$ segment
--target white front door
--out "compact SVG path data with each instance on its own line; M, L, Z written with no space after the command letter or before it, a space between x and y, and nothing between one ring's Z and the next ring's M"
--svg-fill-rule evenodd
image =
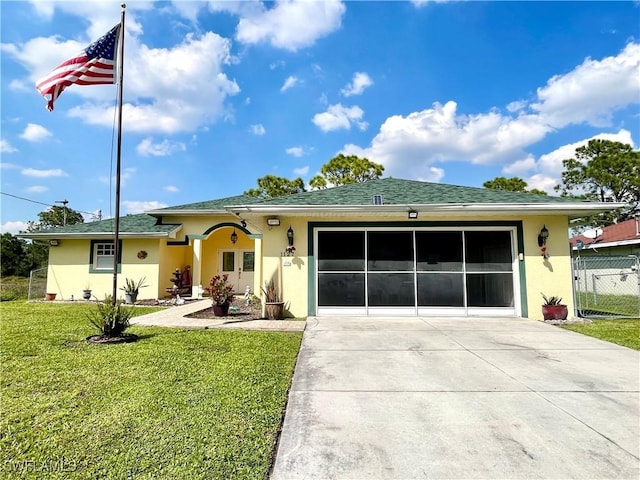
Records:
M240 294L244 294L247 286L253 291L254 267L254 251L250 250L221 250L219 256L219 273L228 275L228 280L234 287L234 292Z

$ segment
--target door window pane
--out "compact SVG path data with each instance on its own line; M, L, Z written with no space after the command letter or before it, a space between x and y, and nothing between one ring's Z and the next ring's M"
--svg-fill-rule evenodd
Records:
M416 232L417 271L462 271L462 253L463 249L462 236L462 232Z
M254 263L255 253L253 252L243 252L243 266L242 270L246 272L250 271L253 272L254 270Z
M513 262L511 243L511 233L507 231L496 231L492 232L465 232L466 262L467 271L481 272L492 271L512 271L512 260Z
M513 286L513 277L511 273L489 273L485 274L467 274L467 295L469 307L514 307Z
M223 252L223 271L226 272L230 272L234 271L235 267L235 257L234 252L230 251L226 252Z
M380 271L400 271L413 270L414 266L413 237L413 232L407 231L400 232L368 232L368 269Z
M363 273L318 273L318 306L365 306L365 285Z
M346 231L340 232L324 231L318 233L318 267L319 271L364 271L364 232L354 232Z
M414 277L413 273L375 273L373 274L368 274L368 306L415 306Z
M444 273L424 274L420 273L417 275L418 289L418 306L433 306L460 307L464 307L464 286L462 273Z

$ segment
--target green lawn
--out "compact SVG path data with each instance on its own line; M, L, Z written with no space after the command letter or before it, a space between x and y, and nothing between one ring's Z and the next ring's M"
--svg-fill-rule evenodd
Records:
M591 293L579 292L577 296L577 303L578 307L582 312L582 316L589 318L594 317L625 317L634 318L640 316L640 301L637 295L623 295L601 294L595 295Z
M129 331L140 335L140 341L131 344L109 345L90 345L83 339L94 332L85 316L89 305L15 302L1 302L0 307L1 412L0 417L0 474L1 478L119 479L126 478L219 479L267 477L273 452L302 335L295 333L196 330L132 327ZM139 314L150 310L136 309Z
M563 328L621 345L638 350L640 350L640 318L634 319L604 320L596 320L589 324L570 324L562 325Z

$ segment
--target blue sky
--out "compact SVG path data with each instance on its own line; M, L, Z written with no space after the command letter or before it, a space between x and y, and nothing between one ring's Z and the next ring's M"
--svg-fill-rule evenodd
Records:
M362 156L383 164L387 176L473 186L498 176L520 176L532 186L551 192L561 176L563 160L592 137L607 138L637 145L640 140L640 5L636 2L326 2L128 2L125 53L122 214L240 194L256 185L256 179L268 174L308 180L330 159L340 152ZM51 114L33 86L36 80L107 32L120 18L119 1L1 2L1 192L48 204L65 199L71 208L89 213L101 210L104 217L113 215L113 116L116 86L69 87L58 99ZM18 232L46 206L1 195L1 232Z

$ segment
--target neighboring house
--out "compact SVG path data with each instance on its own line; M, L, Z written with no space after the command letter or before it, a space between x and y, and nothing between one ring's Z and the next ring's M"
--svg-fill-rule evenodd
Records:
M617 208L619 204L586 202L546 196L387 178L378 180L264 200L241 196L154 210L121 218L121 257L118 264L119 285L127 278L146 278L149 287L140 292L142 298L166 297L173 271L190 265L194 295L217 273L228 273L238 292L244 292L247 285L259 296L261 284L275 278L292 316L341 314L348 315L496 315L541 318L541 293L572 299L571 258L567 235L569 219ZM21 235L26 238L55 241L50 250L47 291L58 294L58 298L78 298L87 284L98 297L110 293L113 274L113 219ZM545 259L537 240L543 228L549 233ZM292 235L295 252L286 252Z
M570 239L570 243L574 253L583 256L608 255L606 256L623 255L631 255L640 256L640 217L604 227L599 235L593 238L582 235L575 236Z

